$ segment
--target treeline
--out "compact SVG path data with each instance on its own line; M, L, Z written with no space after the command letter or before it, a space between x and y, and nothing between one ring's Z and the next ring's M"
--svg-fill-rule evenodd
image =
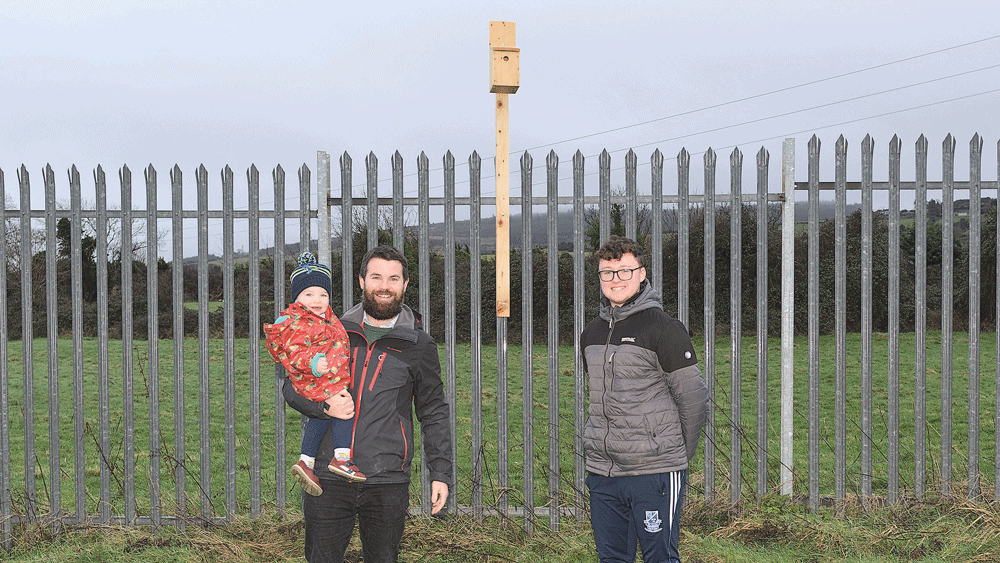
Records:
M573 253L558 253L558 307L551 313L548 301L548 254L546 248L533 248L529 256L533 263L532 280L522 280L523 251L512 248L510 266L511 315L507 323L508 340L513 343L521 341L522 286L530 283L533 300L532 332L536 343L546 343L550 313L558 317L560 342L574 343ZM445 324L445 258L442 248L430 252L430 280L421 280L415 233L408 232L404 250L411 264L407 303L417 310L421 284L430 284L430 305L422 312L434 337L443 343ZM741 283L742 325L746 335L757 331L757 207L745 204L742 209ZM728 335L730 324L730 207L720 204L715 215L714 293L716 332ZM889 223L884 211L872 215L872 323L876 332L888 331ZM260 327L249 327L249 262L237 261L233 273L234 295L224 295L224 273L219 263L210 263L206 274L210 302L233 300L236 336L260 334ZM704 213L696 208L689 221L689 330L694 334L704 334ZM980 298L983 329L995 329L997 210L994 206L984 213L981 229ZM832 334L835 324L835 224L827 220L820 225L819 281L820 332ZM781 253L780 208L771 207L767 217L768 247L767 284L768 334L779 335L781 307ZM861 211L846 218L847 265L847 331L861 330ZM899 312L902 331L913 331L915 322L915 233L912 226L900 226ZM969 315L969 254L967 233L960 223L953 238L954 330L967 330ZM927 321L929 329L941 329L942 239L941 222L935 222L927 228ZM455 249L455 294L457 340L469 341L471 331L471 257L466 246ZM81 328L85 336L98 336L96 244L84 237ZM651 259L645 259L649 276L664 287L664 307L671 314L677 316L678 233L663 232L663 272L650 272ZM808 230L798 229L795 238L795 331L804 334L808 319ZM68 239L58 244L56 321L60 335L68 335L72 329L72 281ZM173 338L173 264L160 259L156 268L159 338ZM31 270L33 334L38 338L47 335L45 251L32 256ZM145 262L132 261L132 328L135 338L145 339L148 333L147 270ZM484 340L495 341L495 263L490 255L481 260L481 327ZM585 316L587 321L599 314L597 263L591 254L598 241L596 218L589 214L585 264ZM22 338L21 264L9 261L6 270L8 339ZM108 324L110 338L122 337L121 258L108 264ZM261 323L274 318L274 258L268 255L260 260L259 293ZM198 302L198 265L183 265L183 300L189 304ZM342 311L341 257L334 253L331 303L335 311ZM367 245L367 234L356 226L353 238L354 281ZM210 337L223 336L224 308L217 307L208 314ZM184 335L191 337L199 335L197 308L184 308ZM639 240L648 251L652 229L648 221L639 220ZM621 213L612 214L612 234L625 234ZM288 252L281 277L285 282L294 265L294 253ZM380 243L391 244L391 234L380 230ZM353 286L355 304L362 299L356 281Z

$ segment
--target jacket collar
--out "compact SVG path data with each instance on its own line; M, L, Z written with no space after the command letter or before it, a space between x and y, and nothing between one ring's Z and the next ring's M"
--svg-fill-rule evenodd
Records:
M408 340L416 341L418 327L419 323L416 313L408 306L403 303L401 312L397 317L393 329L386 335L390 335ZM356 325L356 330L362 330L362 326L364 319L363 303L358 303L346 311L341 317L342 321Z
M658 308L662 309L662 302L660 296L652 287L647 279L642 281L638 291L621 306L612 306L609 300L602 293L601 298L600 317L608 321L615 320L620 320L640 311L652 308Z

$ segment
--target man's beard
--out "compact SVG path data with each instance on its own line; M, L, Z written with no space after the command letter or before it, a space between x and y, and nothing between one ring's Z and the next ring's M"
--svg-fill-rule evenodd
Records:
M401 312L403 299L403 294L395 295L393 299L387 302L379 302L371 292L363 291L363 309L368 316L376 320L383 321L389 320L395 317Z

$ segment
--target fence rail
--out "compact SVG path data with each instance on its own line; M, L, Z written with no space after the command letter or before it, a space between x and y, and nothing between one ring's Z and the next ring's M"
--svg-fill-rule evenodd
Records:
M429 160L417 157L416 197L404 197L403 159L398 152L391 158L392 198L379 193L378 161L372 153L365 160L365 197L357 196L351 156L340 156L340 195L333 193L330 155L318 152L316 185L307 166L298 169L298 209L288 209L285 172L279 165L272 172L274 208L260 209L260 176L255 166L246 171L247 209L235 209L236 182L229 166L215 185L202 165L195 173L196 201L187 201L179 167L170 169L170 208L158 209L158 178L152 166L143 169L146 209L133 209L134 182L127 166L119 171L121 210L109 209L104 168L94 169L95 209L83 209L80 175L74 165L68 172L69 209L59 208L54 170L43 169L44 209L32 209L30 175L23 166L17 171L19 206L9 207L0 170L0 220L9 234L0 254L8 273L0 278L0 533L9 550L15 525L39 521L60 525L86 522L160 526L225 520L246 513L254 519L268 506L286 510L286 417L277 366L272 388L262 376L259 334L262 301L261 229L273 232L273 313L286 302L287 221L298 221L298 241L310 241L316 224L320 261L341 263L342 308L354 301L354 237L333 235L352 233L356 216L363 220L367 248L379 243L380 228L399 247L415 236L419 281L442 277L443 310L432 308L431 282L418 284L417 304L428 330L440 336L448 403L469 402L468 423L451 412L452 438L470 451L468 466L453 464L460 481L448 509L482 518L492 515L522 516L529 533L542 516L557 530L560 516L586 517L582 444L586 391L577 341L571 361L559 357L561 315L547 314L544 367L535 359L535 300L551 313L570 299L573 334L579 335L597 303L593 286L588 293L589 210L594 208L602 241L611 233L615 205L622 209L624 235L649 237L651 280L679 320L692 326L692 280L703 288L700 332L704 340L703 366L713 403L705 435L701 486L691 490L713 501L721 476L735 505L745 496L805 489L810 509L817 510L824 495L843 500L850 489L866 501L882 494L892 504L908 491L923 499L934 476L944 496L959 484L971 499L981 498L981 432L1000 423L981 420L982 283L990 277L1000 303L1000 236L991 247L983 239L982 190L998 190L998 182L981 180L983 142L977 134L970 144L969 181L955 181L955 142L950 135L942 145L942 180L927 181L928 143L922 136L915 145L915 182L900 180L901 142L895 138L889 144L889 181L873 181L874 142L866 136L861 146L861 182L847 182L847 140L836 141L834 182L820 182L820 141L809 141L807 181L795 182L794 141L782 145L782 186L769 187L769 153L762 147L755 157L755 186L745 187L740 149L730 153L728 194L716 192L716 153L703 153L704 193L690 193L690 153L678 154L676 193L664 193L664 157L657 149L650 157L649 193L640 194L636 153L625 156L625 190L612 190L610 154L598 157L597 196L585 175L585 158L578 151L570 161L572 196L560 186L560 160L553 151L545 159L544 196L535 194L531 154L520 158L521 196L509 199L528 218L544 205L546 248L559 248L559 207L572 207L572 251L546 253L544 264L532 260L533 221L522 221L520 371L520 388L511 390L509 320L483 311L482 217L496 201L481 194L482 161L476 152L468 158L469 196L456 197L456 163L450 152L443 157L444 197L431 197ZM958 482L953 475L954 398L956 191L967 191L970 204L960 232L965 263L962 298L968 315L967 474ZM237 299L222 300L222 339L211 339L209 274L210 220L221 220L223 295L236 296L235 222L247 221L249 333L236 334ZM185 330L185 271L172 266L169 278L160 277L159 247L149 241L168 219L172 265L183 263L185 227L197 226L197 343ZM832 300L835 362L832 486L823 485L822 441L830 435L819 407L822 322ZM914 379L902 378L900 304L909 300L900 287L904 260L914 263ZM84 355L85 221L95 244L96 358ZM928 192L941 192L940 296L928 295L928 209ZM940 412L928 413L928 317L931 300L940 308ZM881 293L887 306L885 403L876 381L873 308ZM820 272L827 255L819 204L826 191L834 191L832 291ZM9 331L12 282L20 295L21 382L14 381L8 367L17 347ZM901 448L901 390L913 387L913 462ZM794 322L807 340L805 405L795 391ZM860 247L848 249L847 193L861 192ZM914 253L903 256L901 194L913 192ZM469 264L457 264L456 207L469 209ZM889 193L885 247L875 245L874 199L881 190ZM458 268L469 273L469 333L459 333ZM496 380L484 365L484 321L496 320ZM794 217L797 190L807 194L806 240L796 249ZM38 449L36 397L47 399L48 452ZM848 313L860 308L859 362L849 357ZM929 418L940 416L940 448L935 475L928 449ZM728 369L718 362L717 318L728 322ZM145 305L138 315L134 280L135 263L145 261ZM274 475L266 475L265 423L273 416ZM793 466L793 437L807 435L806 467ZM781 360L769 352L771 319L781 319ZM431 243L431 207L445 217L442 244ZM41 317L46 327L44 362L34 349L34 322ZM469 373L459 373L458 337L470 342ZM121 346L111 339L110 307L120 307ZM418 511L429 512L429 484L422 469ZM121 262L110 261L108 239L119 228ZM792 278L797 252L805 251L805 284ZM994 497L1000 489L1000 442L994 441ZM160 321L171 324L170 352L160 351ZM161 311L159 285L170 280L170 311ZM1000 342L996 343L994 406L1000 395ZM134 342L135 319L145 317L147 342ZM60 219L70 219L69 249L60 247ZM36 390L35 362L45 366L46 390ZM62 360L60 329L71 335L70 356ZM885 253L885 288L881 284L874 253ZM57 309L68 292L71 311L68 326ZM753 305L757 326L745 330L742 314ZM559 291L566 268L572 273L571 297ZM147 410L148 432L137 427L136 407ZM794 297L807 300L805 317L795 318ZM112 267L120 267L120 286L108 293ZM147 245L138 252L133 228L142 226ZM237 403L237 389L249 385L249 407ZM727 213L729 236L716 236L718 220ZM536 267L544 270L545 292L535 292ZM72 443L72 471L63 471L66 443ZM848 303L848 285L860 286L860 302ZM769 228L774 208L781 209L781 228ZM237 356L236 340L247 339L246 358ZM45 316L34 311L44 284ZM795 409L805 410L806 428L797 427ZM859 278L848 278L849 263L859 262ZM209 195L221 197L222 209L209 209ZM728 292L715 291L719 276L728 279ZM728 394L715 384L728 370ZM885 413L884 441L874 419ZM780 404L780 433L775 429L774 403ZM432 256L442 256L444 266L432 272ZM714 251L728 240L729 260ZM769 372L781 374L781 387L769 383ZM746 332L755 333L756 345L744 347ZM197 411L196 437L186 418ZM44 283L31 270L41 260ZM249 502L236 495L249 482ZM996 272L982 272L981 263L997 264ZM484 414L495 409L497 431ZM72 502L63 502L62 490L73 490ZM997 232L994 210L985 223ZM416 227L404 220L416 208ZM381 222L381 210L389 210L389 226ZM756 263L748 270L747 243ZM320 208L308 208L315 192ZM674 266L677 280L663 273ZM65 293L58 281L72 280Z

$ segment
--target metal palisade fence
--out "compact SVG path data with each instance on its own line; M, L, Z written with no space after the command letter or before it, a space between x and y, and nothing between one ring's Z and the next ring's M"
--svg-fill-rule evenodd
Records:
M309 241L316 226L319 260L340 266L341 309L356 301L358 249L376 246L385 232L397 248L415 244L416 306L440 346L455 449L456 492L448 498L451 512L522 517L528 532L544 517L557 530L560 517L586 518L582 437L588 396L578 349L560 358L561 332L578 336L598 308L591 239L605 240L615 229L647 243L647 267L668 311L688 326L702 347L701 366L712 396L712 411L689 491L710 501L728 487L730 503L770 493L803 493L814 511L824 497L899 500L901 495L965 494L981 498L982 447L993 448L994 492L1000 489L1000 443L984 441L997 425L981 414L983 304L1000 302L998 241L983 239L984 225L997 238L995 206L982 213L982 189L995 194L997 181L982 181L982 139L972 138L968 181L955 180L955 143L950 135L942 145L941 181L928 181L928 143L922 136L914 146L915 181L901 181L901 141L889 142L888 181L874 181L874 142L866 137L861 145L860 181L848 181L847 141L836 141L834 181L820 181L820 141L809 141L807 180L796 182L794 141L782 144L781 186L769 186L769 152L757 152L753 187L744 186L742 152L730 153L729 191L716 191L716 152L704 152L702 190L691 190L691 155L684 149L676 156L677 188L664 190L665 157L653 151L647 185L632 150L624 158L624 188L612 188L612 160L607 150L598 157L596 189L579 151L572 157L570 187L561 189L559 157L546 155L544 192L535 194L531 154L520 158L521 217L544 215L544 257L535 261L533 220L521 220L520 319L506 319L483 307L493 264L483 250L484 214L489 222L496 199L481 194L482 161L475 152L468 159L468 195L456 196L456 162L448 152L441 170L443 197L432 197L429 159L418 156L415 188L405 187L404 160L398 152L391 158L392 194L379 193L378 160L367 156L364 195L356 195L351 156L339 158L340 191L334 194L330 157L318 152L315 186L308 166L298 170L298 190L287 191L282 167L272 171L273 206L261 209L262 188L256 166L246 171L246 209L234 209L238 188L228 166L213 186L203 165L195 171L196 201L185 204L183 174L176 165L170 172L171 207L159 210L157 170L144 169L145 209L133 209L134 184L127 166L119 171L120 209L109 208L104 169L94 170L95 205L84 209L80 176L75 166L68 173L69 206L56 204L60 191L50 166L43 169L44 209L32 208L29 172L18 169L19 205L0 209L7 239L0 252L0 416L0 533L8 550L18 525L41 522L59 526L87 522L180 527L287 508L287 451L299 443L280 394L281 371L261 359L260 328L287 303L285 286L293 249L286 241L286 223L299 226L298 241ZM954 476L955 384L967 380L966 451L959 462L967 475ZM834 364L832 413L821 405L821 361ZM184 268L185 231L197 227L197 260ZM968 369L955 376L954 342L968 340ZM170 263L158 255L160 222L169 222ZM420 474L417 512L430 512L425 470ZM560 248L560 214L569 209L572 241ZM914 332L914 358L899 357L902 331ZM213 312L212 275L220 269L222 306ZM833 217L820 221L825 193L833 192ZM805 339L806 361L795 356L795 328ZM956 217L956 192L967 195L968 212ZM928 351L939 339L941 365L929 365ZM996 359L993 401L1000 397L1000 358ZM807 219L795 221L796 200L808 204ZM827 336L833 338L834 358L820 357ZM443 233L432 235L432 212L443 224ZM221 229L221 257L209 252ZM955 319L956 295L969 319ZM236 235L246 238L247 253L236 252ZM262 229L273 242L273 251L262 250ZM209 194L222 199L222 209L209 209ZM929 204L940 205L940 221L930 219ZM457 215L467 217L468 233L459 233ZM459 342L468 343L469 358L458 358ZM848 199L860 200L858 213L848 214ZM913 200L913 212L903 212L901 198ZM46 351L36 351L34 335L45 340ZM311 195L318 194L318 210L308 208ZM8 199L0 170L0 199ZM884 195L889 207L874 211ZM1000 312L986 324L1000 325Z

